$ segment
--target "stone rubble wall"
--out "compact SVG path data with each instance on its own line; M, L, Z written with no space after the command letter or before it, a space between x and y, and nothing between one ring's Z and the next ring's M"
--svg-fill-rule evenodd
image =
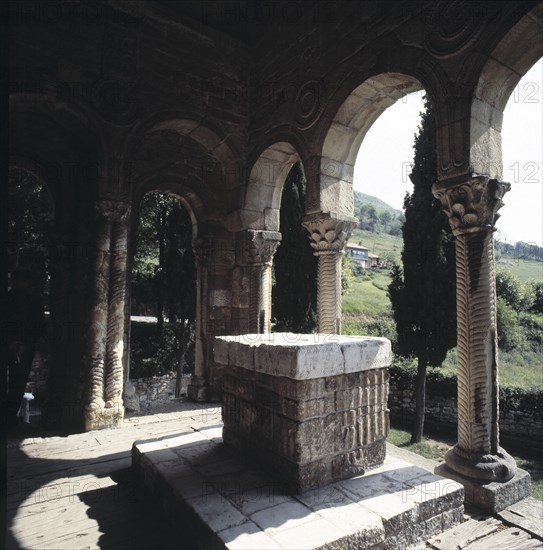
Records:
M131 381L134 387L138 402L140 407L150 409L168 402L175 397L176 378L177 374L173 372L162 376L155 376L147 378L132 379ZM181 396L186 396L188 386L190 379L190 375L183 375Z
M532 449L543 450L543 415L541 411L505 411L501 410L499 414L500 437L505 444L527 446ZM450 431L453 435L456 431L457 411L456 397L433 396L427 391L426 404L425 423L442 431ZM413 417L415 409L415 397L413 391L407 389L399 390L393 380L391 379L388 405L392 419L409 421Z

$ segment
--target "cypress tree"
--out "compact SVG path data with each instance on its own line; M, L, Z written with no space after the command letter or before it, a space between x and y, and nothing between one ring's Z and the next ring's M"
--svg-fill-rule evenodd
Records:
M309 244L309 238L302 224L305 208L306 179L302 163L298 162L292 168L287 177L283 188L280 211L280 230L283 238L274 256L274 277L272 293L272 311L275 331L290 331L296 333L305 333L312 332L316 325L317 261Z
M404 202L405 220L402 229L404 245L402 256L403 269L396 265L392 271L392 279L388 290L398 335L396 352L404 356L413 356L417 358L416 403L411 442L421 441L424 426L426 370L428 366L440 366L449 350L456 345L455 253L453 237L446 217L439 201L432 195L432 186L437 180L436 137L436 125L430 102L426 97L418 134L415 138L414 149L414 165L410 178L413 184L413 192L406 195Z

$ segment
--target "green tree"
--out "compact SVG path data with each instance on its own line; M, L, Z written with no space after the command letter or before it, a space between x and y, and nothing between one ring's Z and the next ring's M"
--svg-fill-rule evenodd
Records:
M530 311L541 314L543 315L543 280L533 280L529 283L533 297L533 303L530 308Z
M410 176L413 184L413 194L407 194L404 201L405 221L402 230L404 245L402 256L403 269L394 265L391 274L392 278L388 291L391 300L397 331L397 353L406 356L415 356L418 361L416 383L416 403L411 442L421 441L424 424L426 371L428 366L437 366L442 363L448 350L455 346L456 338L455 270L454 242L446 217L439 202L432 194L432 184L437 181L436 166L436 131L434 115L427 97L414 147L415 153L413 170Z
M383 210L379 215L379 221L383 226L384 231L387 232L388 226L393 219L391 212L387 210Z
M497 296L503 298L508 305L517 313L517 320L521 312L529 310L534 302L533 290L529 285L524 285L514 274L499 266L496 271L496 290Z
M39 287L35 290L43 296L46 306L49 299L49 243L50 221L53 216L53 201L47 187L29 172L16 168L10 168L8 184L8 217L7 221L8 237L7 249L9 266L10 270L19 267L25 267L30 269L36 277Z
M369 230L372 232L376 231L375 230L375 226L378 220L378 215L376 210L374 206L370 204L363 204L360 208L359 214L360 220L359 228Z
M497 325L498 343L499 349L506 351L510 351L520 345L521 339L520 326L514 311L503 297L499 296L497 298Z
M139 222L134 243L134 251L132 266L132 313L144 315L154 314L157 318L157 329L155 338L151 338L149 342L143 343L148 353L143 353L138 347L139 343L134 341L131 351L139 356L149 355L156 364L156 372L163 372L163 365L157 363L166 363L175 367L178 372L178 392L180 388L182 371L189 371L192 365L194 352L195 323L196 274L192 245L192 224L187 212L175 197L160 193L148 193L141 201L139 211ZM166 327L165 320L170 321Z
M286 179L282 194L280 213L280 230L283 238L274 256L274 279L272 293L272 311L276 330L300 333L312 332L316 326L317 266L317 259L313 254L306 231L301 224L305 211L306 180L302 163L298 162L293 166Z

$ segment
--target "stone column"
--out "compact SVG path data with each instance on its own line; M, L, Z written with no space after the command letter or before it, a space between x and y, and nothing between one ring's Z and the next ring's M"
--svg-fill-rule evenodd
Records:
M210 239L198 239L193 245L197 271L196 278L196 289L195 350L195 363L194 372L187 390L188 397L194 401L201 402L208 400L208 388L209 382L206 367L206 355L205 336L207 332L206 313L208 310L208 266L210 257L212 253L212 243Z
M123 380L124 376L123 369L124 338L125 328L126 297L127 275L127 264L128 220L130 209L126 203L112 203L110 213L112 222L110 260L110 275L107 338L105 402L106 409L113 409L109 413L121 419L125 413L122 400Z
M273 256L281 240L281 234L275 231L255 230L248 230L238 241L238 264L249 267L249 333L267 333L271 331L271 288L272 284L271 273Z
M323 212L306 216L302 223L309 233L311 247L315 250L314 255L318 257L318 277L317 300L318 328L319 333L328 334L340 334L341 328L341 259L344 248L352 231L356 226L357 222L356 218L338 218L333 213Z
M126 221L129 211L128 204L116 201L104 200L96 204L97 217L95 256L93 274L93 292L88 341L89 375L85 413L85 429L89 430L109 427L117 425L122 421L124 410L122 403L123 368L122 364L126 278L126 246L127 230Z
M446 454L445 461L435 472L462 482L466 489L466 502L490 512L497 511L524 497L530 483L528 474L517 469L514 459L499 446L498 407L499 402L495 272L493 233L498 216L497 211L503 204L502 199L510 184L479 176L459 183L434 185L434 194L442 203L456 238L457 318L457 341L458 357L457 372L458 394L458 443Z
M105 405L104 396L106 353L109 283L110 259L111 222L108 216L107 205L101 202L96 205L97 220L94 263L92 276L93 284L92 300L89 324L88 345L89 374L85 415L85 430L93 430Z

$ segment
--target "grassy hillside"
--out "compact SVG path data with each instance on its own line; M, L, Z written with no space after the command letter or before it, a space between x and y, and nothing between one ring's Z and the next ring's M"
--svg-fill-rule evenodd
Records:
M362 204L369 204L374 206L377 211L389 211L395 217L403 214L403 212L394 208L382 200L378 198L358 191L353 191L354 198L355 212Z
M497 265L503 266L523 282L534 279L539 280L543 279L543 262L533 260L521 259L514 259L508 256L503 256L497 261Z
M400 262L403 245L403 241L401 236L395 236L384 233L373 233L365 230L355 229L349 241L350 242L356 244L362 242L363 246L367 247L371 253L379 255L381 257L398 262Z

